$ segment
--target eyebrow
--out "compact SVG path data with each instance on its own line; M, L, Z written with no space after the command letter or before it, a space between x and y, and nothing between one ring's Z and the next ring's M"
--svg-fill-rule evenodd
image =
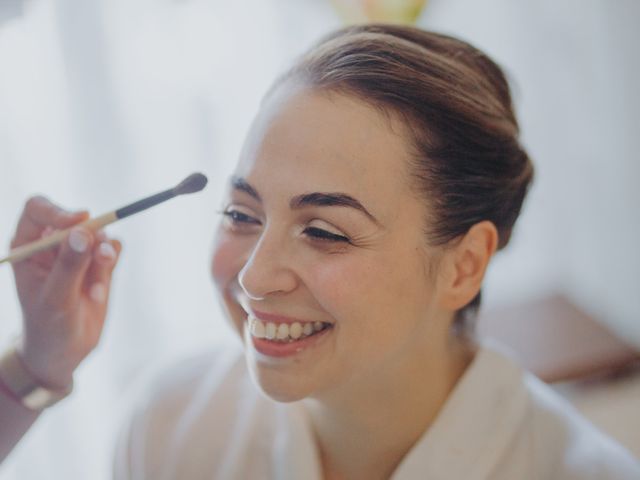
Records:
M242 177L232 176L230 181L231 185L234 190L238 190L246 193L252 197L259 202L263 202L260 196L254 188Z
M300 209L309 206L337 206L354 208L364 214L375 223L379 225L378 220L355 198L345 193L333 192L313 192L295 196L291 199L289 204L291 209ZM241 177L233 176L231 179L231 186L235 189L246 193L256 200L260 202L262 201L260 196L257 192L246 180Z

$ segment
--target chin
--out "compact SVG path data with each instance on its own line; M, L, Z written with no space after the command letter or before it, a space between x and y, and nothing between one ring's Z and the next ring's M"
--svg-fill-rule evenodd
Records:
M245 358L251 379L255 386L266 396L277 402L288 403L298 401L313 395L314 389L312 377L299 364L291 363L290 359L282 360L266 357L255 351L245 343Z
M287 403L299 401L308 397L311 393L299 376L292 375L288 375L284 373L269 371L263 371L263 367L255 364L255 360L248 359L248 367L252 381L264 395L275 401L283 403Z

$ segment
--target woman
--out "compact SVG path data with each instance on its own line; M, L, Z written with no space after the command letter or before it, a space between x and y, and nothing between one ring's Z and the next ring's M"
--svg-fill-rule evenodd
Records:
M115 478L225 478L358 479L393 478L510 479L637 478L640 468L630 454L595 430L532 376L525 374L496 350L475 344L470 331L487 265L495 251L506 246L532 177L532 165L520 145L508 87L501 70L481 52L459 40L410 28L378 25L343 29L323 40L277 81L260 108L232 177L212 260L212 277L244 348L194 359L166 374L138 409L118 448ZM74 367L96 343L104 312L93 312L95 331L61 338L53 363L42 358L51 341L38 345L47 311L27 315L22 359L36 376L58 386L68 385ZM109 274L120 246L115 245L103 267L86 253L88 273L66 274L64 289L78 294L62 308L65 323L82 322L72 307L90 300L78 291L93 292L98 301L106 297ZM37 297L20 282L20 265L15 268L26 314ZM79 219L67 216L65 226Z

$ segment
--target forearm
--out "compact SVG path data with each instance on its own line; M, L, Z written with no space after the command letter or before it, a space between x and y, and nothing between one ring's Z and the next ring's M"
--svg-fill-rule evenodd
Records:
M1 464L39 416L39 412L30 410L21 404L10 392L6 386L0 381L0 462Z

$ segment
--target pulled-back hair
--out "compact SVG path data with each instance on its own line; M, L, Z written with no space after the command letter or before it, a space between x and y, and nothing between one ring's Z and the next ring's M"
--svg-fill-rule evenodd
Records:
M533 176L533 167L518 138L519 128L514 112L508 84L500 67L479 50L467 43L452 37L405 26L375 24L343 28L326 37L302 57L280 80L297 79L316 89L350 95L403 120L411 137L412 161L411 169L417 191L429 205L431 214L426 223L428 241L433 245L444 245L464 235L475 224L484 220L492 221L498 232L498 250L506 246ZM457 313L454 326L468 330L480 304L480 292L472 301Z

